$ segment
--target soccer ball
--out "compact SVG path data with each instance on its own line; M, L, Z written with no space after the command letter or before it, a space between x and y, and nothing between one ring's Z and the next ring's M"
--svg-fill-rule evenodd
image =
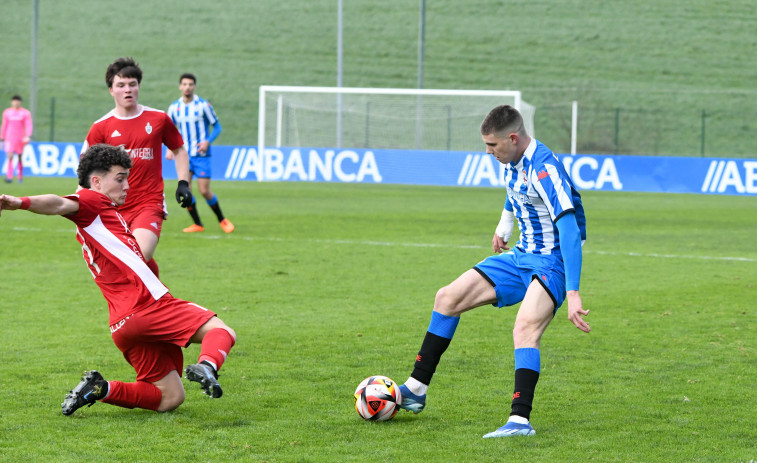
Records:
M391 379L385 376L376 375L368 377L359 384L355 392L354 397L356 411L363 419L373 421L383 421L388 420L394 417L398 410L402 400L399 386Z

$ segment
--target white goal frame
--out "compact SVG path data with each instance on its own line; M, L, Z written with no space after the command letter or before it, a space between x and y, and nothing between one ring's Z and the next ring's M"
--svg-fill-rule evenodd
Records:
M266 128L266 95L271 92L284 93L310 93L333 94L337 95L337 106L336 137L337 145L341 144L342 127L341 122L341 95L348 94L361 94L425 96L448 96L509 97L514 100L513 106L522 113L524 106L533 107L524 102L520 91L508 90L469 90L435 89L369 88L341 87L276 86L272 85L262 85L259 90L258 139L257 149L260 156L266 148L265 144ZM280 98L277 113L276 147L281 147L281 129L282 121L281 100ZM530 135L534 136L533 119L524 117L526 128ZM486 114L481 114L482 119ZM340 145L333 148L341 148Z

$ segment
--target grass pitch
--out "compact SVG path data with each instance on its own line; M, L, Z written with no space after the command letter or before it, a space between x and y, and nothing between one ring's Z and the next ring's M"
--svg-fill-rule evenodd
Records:
M0 219L1 258L0 311L4 335L0 368L0 461L602 461L716 461L739 462L757 459L754 407L757 316L753 308L757 273L757 250L753 244L757 206L751 197L584 192L589 238L585 246L582 294L592 332L583 335L567 319L567 307L560 308L542 343L542 369L532 420L538 434L530 438L484 440L480 436L502 425L509 411L513 369L511 331L516 309L479 308L465 315L432 383L427 410L417 416L403 412L388 423L363 422L354 411L351 396L357 384L369 374L383 374L404 382L426 330L436 290L488 255L504 192L495 189L291 183L213 182L225 213L238 227L230 236L217 229L209 207L199 206L207 232L188 236L180 231L191 219L173 203L156 256L163 280L175 295L209 307L238 332L239 341L221 372L224 397L212 401L186 380L187 400L177 411L164 414L97 404L62 417L59 404L84 369L97 368L109 379L132 381L134 374L110 339L106 305L83 262L72 224L63 218L5 211ZM72 179L27 178L23 185L5 185L10 194L69 193L75 189ZM194 345L185 352L186 361L194 361L200 350Z

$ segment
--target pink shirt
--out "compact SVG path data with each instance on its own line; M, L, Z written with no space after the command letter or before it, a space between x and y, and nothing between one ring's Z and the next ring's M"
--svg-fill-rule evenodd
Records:
M27 109L23 108L16 109L11 107L3 111L2 124L0 131L0 139L11 142L20 143L24 137L30 137L32 133L33 129L31 114Z

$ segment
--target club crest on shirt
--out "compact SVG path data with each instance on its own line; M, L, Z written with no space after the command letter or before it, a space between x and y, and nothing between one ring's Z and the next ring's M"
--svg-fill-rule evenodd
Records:
M151 134L152 130L152 127L149 122L148 122L145 127L145 130L147 134Z

